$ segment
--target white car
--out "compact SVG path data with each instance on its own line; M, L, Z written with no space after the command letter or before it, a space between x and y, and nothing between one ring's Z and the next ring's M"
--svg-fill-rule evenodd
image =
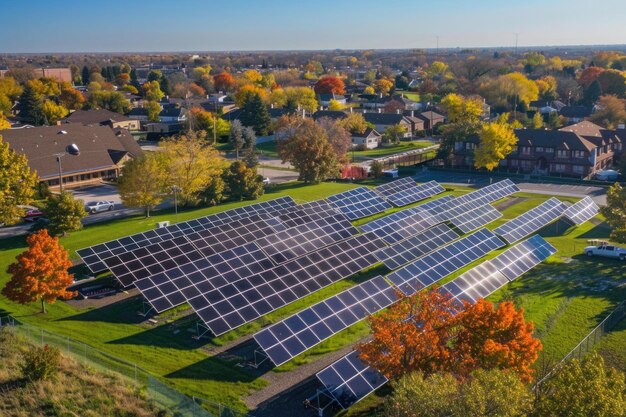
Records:
M588 256L599 256L618 259L623 261L626 260L626 249L619 247L606 244L596 246L588 246L584 249L584 253Z
M114 209L115 205L115 201L107 201L104 200L100 201L94 201L87 203L85 207L86 211L92 214L105 211L110 211Z

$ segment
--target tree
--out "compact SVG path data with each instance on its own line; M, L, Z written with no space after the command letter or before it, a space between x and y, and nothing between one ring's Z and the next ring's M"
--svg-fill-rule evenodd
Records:
M454 343L454 358L456 362L452 367L458 375L469 375L477 369L507 369L514 372L522 382L531 382L534 371L530 366L535 362L542 347L541 342L533 337L534 326L532 322L525 322L523 309L516 310L514 304L509 301L501 302L497 308L490 302L481 299L461 312L458 317L459 330Z
M205 142L203 132L191 132L186 135L166 140L162 143L164 162L167 167L169 186L175 185L183 189L178 194L179 202L184 205L197 205L200 201L200 194L206 187L212 177L221 171L224 166L224 162L216 149Z
M123 167L118 182L118 188L123 204L128 207L143 208L146 217L150 217L150 211L155 207L162 202L167 192L167 172L164 159L161 155L151 153L129 160Z
M235 93L234 98L237 105L241 107L245 105L254 95L259 95L265 103L268 99L268 95L267 91L263 88L255 85L250 84L246 84L239 88L239 90Z
M335 111L339 111L343 110L344 106L344 105L340 103L340 102L334 99L331 99L329 102L328 110Z
M305 119L296 127L285 127L277 135L283 138L278 143L278 152L283 162L290 161L293 166L299 171L299 180L305 183L317 183L336 175L338 168L336 156L328 140L326 133L323 128L310 119Z
M5 115L0 114L0 130L8 129L11 127L11 123L3 116Z
M349 132L344 128L340 122L326 117L318 119L317 124L321 126L325 131L329 142L334 151L338 161L343 164L348 161L347 154L348 150L352 147L352 138Z
M82 93L70 86L61 90L61 94L59 97L59 101L61 105L68 109L74 110L81 109L85 103L85 98Z
M607 190L607 204L600 209L601 214L604 216L607 222L612 228L611 234L610 236L612 240L622 243L626 243L626 189L622 187L619 183L616 183Z
M598 354L594 352L587 356L581 361L574 359L556 371L554 375L542 383L539 388L538 399L535 411L537 416L574 416L597 417L621 417L626 413L626 387L624 373L605 366L603 358Z
M68 109L58 104L51 100L45 100L42 106L42 110L46 118L49 122L53 123L59 120L68 115L69 112Z
M32 172L24 155L16 152L9 147L9 143L3 141L0 134L0 222L9 225L17 224L24 214L24 209L17 206L30 203L34 196L35 190L38 180L36 173Z
M538 111L533 115L533 117L531 120L531 127L534 129L540 129L544 127L544 122L542 114Z
M548 126L552 129L557 129L561 127L563 122L557 112L550 112L548 119Z
M384 167L383 163L377 160L373 160L370 166L370 172L374 178L379 178L383 175Z
M448 120L452 123L471 123L475 124L480 122L481 117L483 113L483 104L478 98L466 98L457 94L452 93L447 95L442 99L441 104L443 106L447 113Z
M292 114L298 110L304 110L309 113L315 112L317 108L318 104L315 93L315 91L307 87L290 87L285 89L285 103L284 107L289 109Z
M161 91L159 81L148 81L142 85L142 89L143 95L147 100L159 102L164 96L164 93Z
M222 72L222 73L215 75L213 78L214 85L216 90L221 91L229 91L233 88L236 83L232 75L226 72Z
M256 136L254 131L251 127L247 127L243 129L243 137L245 144L246 149L245 153L244 158L246 165L250 168L256 167L258 164L258 157L256 153Z
M583 95L583 102L588 105L593 105L599 98L603 93L602 88L598 80L596 78L589 86L589 87L584 90Z
M316 94L345 94L345 85L342 79L334 76L326 76L319 79L314 86L314 90Z
M200 199L205 205L212 206L220 204L224 198L225 190L226 186L223 177L223 172L220 171L217 175L210 177L206 187L200 194Z
M393 88L394 84L393 82L385 78L382 78L375 81L374 80L373 87L374 89L377 94L388 95L392 88Z
M247 199L255 199L261 196L264 191L263 182L263 178L256 173L256 169L248 167L246 164L240 161L235 161L225 171L223 175L223 179L230 197L240 201Z
M46 215L50 222L48 228L53 235L61 234L64 236L70 231L74 231L82 229L82 218L86 216L85 206L83 200L75 199L71 193L66 191L57 196L51 196L47 201L45 210Z
M147 78L147 82L159 81L160 80L162 76L162 72L160 70L156 70L152 69L148 74Z
M194 107L190 110L189 115L190 125L194 131L205 131L207 134L207 138L211 138L211 141L215 143L214 139L221 137L228 136L230 131L230 123L218 116L214 113L206 111L199 107Z
M86 86L89 83L90 73L89 69L86 65L82 67L81 76L82 84Z
M445 370L450 360L450 345L453 336L454 308L450 298L438 291L421 291L411 296L402 298L386 310L377 315L368 318L372 339L368 342L357 344L360 360L378 370L389 379L397 379L405 374L420 371L427 375Z
M420 373L413 373L405 376L393 384L393 394L386 399L385 404L386 415L397 417L430 417L434 416L449 417L484 416L519 417L526 416L532 407L532 395L529 389L512 374L498 370L478 370L472 374L470 378L460 381L450 374L446 373L435 374L425 377Z
M149 120L153 122L157 122L160 120L159 116L162 110L162 109L160 105L157 101L149 100L145 103L145 109L147 110L148 118Z
M511 153L518 140L512 126L506 120L509 114L503 114L497 121L483 124L480 128L479 132L480 144L474 153L475 165L476 168L485 168L490 171L499 165L500 161Z
M602 68L594 66L590 66L582 70L578 78L579 83L585 90L595 81L596 81L600 74L606 71Z
M130 102L126 99L122 93L114 91L95 91L90 93L88 101L88 108L100 108L109 110L121 114L127 114L130 110Z
M346 118L340 120L338 123L352 134L361 134L365 132L368 128L373 126L369 124L361 113L349 113Z
M613 95L604 95L599 98L598 103L598 108L592 115L590 119L591 121L600 125L608 129L615 129L618 125L626 121L626 100L620 99Z
M236 153L236 159L239 160L239 151L243 148L244 142L243 132L244 128L240 120L236 119L231 124L229 139L230 144Z
M260 95L254 93L250 98L243 106L239 118L244 126L248 126L253 127L256 133L261 136L264 136L268 134L270 129L271 118L269 112Z
M42 313L46 313L45 304L53 304L58 298L67 299L74 296L75 292L67 291L67 287L73 283L73 274L69 274L68 270L72 265L68 253L59 243L58 238L50 236L45 229L30 235L26 240L29 248L17 256L17 260L8 267L7 272L12 275L10 279L2 290L2 294L13 301L23 304L37 301L41 302Z
M387 127L382 135L382 142L388 144L398 144L407 131L406 127L399 124L395 124L397 125L392 125Z
M602 89L603 94L614 95L619 97L623 97L626 92L626 76L620 71L611 69L603 72L597 77L597 81L598 81Z
M25 88L19 99L19 117L28 122L38 126L49 124L43 109L43 101L41 97L37 92L35 88L28 84Z

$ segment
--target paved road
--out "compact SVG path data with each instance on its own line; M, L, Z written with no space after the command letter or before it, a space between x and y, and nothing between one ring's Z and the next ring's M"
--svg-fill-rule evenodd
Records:
M606 189L602 187L592 186L562 184L542 183L531 183L514 180L522 191L556 196L583 197L588 196L592 197L597 204L606 205ZM491 178L484 175L476 175L464 173L454 173L434 171L426 171L416 175L415 179L420 182L435 180L441 183L455 185L462 185L476 187L481 187L497 181L503 177Z

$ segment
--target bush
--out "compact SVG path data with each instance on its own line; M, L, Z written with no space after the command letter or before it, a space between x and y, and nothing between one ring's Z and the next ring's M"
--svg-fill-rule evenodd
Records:
M55 375L59 369L61 357L59 349L45 345L42 348L36 347L31 349L24 354L24 362L22 365L22 370L24 378L34 381L49 379Z
M366 151L367 149L366 145L364 144L359 144L354 147L355 152L356 151Z

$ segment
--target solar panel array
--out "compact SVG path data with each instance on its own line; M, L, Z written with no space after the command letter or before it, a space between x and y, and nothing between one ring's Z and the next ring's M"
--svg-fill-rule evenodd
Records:
M446 204L455 199L455 196L447 195L419 205L416 208L426 211L432 214L436 214L436 208L444 204Z
M382 196L387 197L402 191L407 190L413 188L417 186L415 180L410 177L404 177L378 186L374 188L374 191Z
M257 240L256 242L261 248L272 260L276 264L280 264L341 240L346 239L358 233L358 230L347 220L343 214L335 214L335 215L293 227L277 233L268 235Z
M374 254L384 265L391 270L396 269L430 252L439 247L457 239L460 236L445 224L439 224L412 237L388 247L382 249Z
M366 187L359 187L328 197L328 200L331 205L346 215L350 220L354 220L381 212L392 207L381 196L372 190Z
M537 235L509 249L490 261L486 261L455 279L440 287L439 291L449 294L460 302L464 300L473 303L480 298L484 298L499 288L547 258L551 254L557 251L540 236ZM362 399L386 383L387 379L379 372L373 368L366 365L359 359L357 351L352 351L318 373L317 377L341 407L345 409ZM513 275L507 276L506 273L514 271ZM500 260L494 263L495 258Z
M394 289L385 280L382 276L378 276L322 301L256 333L253 337L273 363L278 366L318 344L335 334L347 328L370 315L387 307L397 300Z
M127 252L156 243L204 230L257 214L268 213L277 213L296 206L295 200L288 196L272 200L240 207L200 218L136 234L78 250L78 254L92 272L97 273L108 269L102 260Z
M405 239L427 229L435 224L436 220L428 213L415 209L409 209L389 215L365 224L360 227L364 231L370 231L378 236L383 238L387 243L394 243Z
M359 359L357 351L353 351L316 374L318 378L341 407L345 409L357 402L386 383L388 379L372 368L366 365Z
M384 246L384 242L370 233L359 235L312 253L308 254L254 275L239 275L212 290L204 291L193 298L187 299L189 303L208 328L217 336L279 308L353 274L378 262L373 253Z
M425 199L445 191L443 187L435 181L431 181L426 183L415 186L398 192L388 196L386 196L387 200L395 206L400 207Z
M450 222L456 227L464 233L468 233L486 225L499 218L503 215L491 205L487 204L488 205L483 205L473 208L469 208L462 213L450 219ZM462 208L465 206L458 206Z
M597 215L599 211L599 208L592 198L588 196L568 207L564 212L563 215L574 223L574 224L579 225L589 220Z
M505 246L503 242L488 229L482 229L474 233L448 245L390 274L387 278L406 295L411 295L483 256L490 251Z
M541 204L513 219L503 224L494 230L495 233L503 238L510 244L514 243L519 240L539 230L559 218L566 209L566 205L558 199L553 197Z

